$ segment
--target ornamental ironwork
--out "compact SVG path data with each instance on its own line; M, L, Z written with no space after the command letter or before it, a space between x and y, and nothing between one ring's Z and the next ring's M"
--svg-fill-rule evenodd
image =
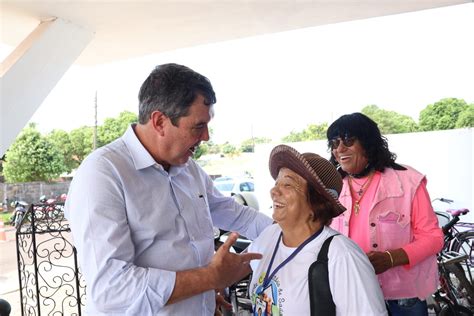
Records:
M84 279L78 266L76 249L73 245L69 224L64 217L64 203L56 203L48 204L32 204L24 216L16 232L17 254L22 315L53 315L81 315L81 311L85 305L86 288Z

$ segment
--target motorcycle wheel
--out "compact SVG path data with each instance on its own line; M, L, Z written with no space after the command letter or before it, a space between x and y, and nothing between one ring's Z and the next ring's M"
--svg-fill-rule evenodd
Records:
M23 214L17 213L15 219L15 223L14 225L15 229L18 229L21 224L23 216L21 215Z

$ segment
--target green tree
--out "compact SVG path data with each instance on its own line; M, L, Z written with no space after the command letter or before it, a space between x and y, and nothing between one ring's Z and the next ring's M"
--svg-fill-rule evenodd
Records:
M236 146L233 145L228 142L227 142L223 144L221 148L223 153L229 155L233 155L238 154L238 150L237 150Z
M474 104L469 104L459 115L459 116L456 122L455 128L472 127L474 127Z
M209 149L209 145L206 143L201 143L196 149L193 155L193 159L196 160L197 160L202 156L208 153Z
M70 173L74 169L78 167L80 162L76 159L74 154L73 145L71 142L70 137L68 133L62 130L54 130L47 134L46 137L50 143L51 142L61 153L63 157L63 162L66 168L65 172Z
M217 154L221 152L221 145L215 143L211 141L207 141L206 144L208 148L206 154Z
M361 112L369 117L376 122L382 134L391 134L404 133L415 132L418 128L416 122L409 116L400 114L394 111L390 111L378 108L376 105L368 105L361 110Z
M66 170L61 153L56 146L51 143L47 138L42 136L34 124L30 124L27 128L23 129L7 152L3 172L6 182L14 182L49 181L56 178Z
M76 160L77 167L84 159L93 149L93 128L91 127L84 126L73 130L69 133L69 139L72 147L71 154L71 159Z
M290 143L293 142L298 142L303 141L304 136L303 132L299 132L291 131L289 135L287 135L282 138L282 142Z
M109 118L105 119L104 124L98 127L98 146L100 147L105 145L109 143L122 136L130 124L138 122L138 118L136 114L129 111L124 111L119 114L118 118Z
M456 128L457 123L460 116L462 117L461 123L465 123L465 119L469 120L469 107L463 99L451 98L446 98L428 106L420 112L419 121L420 129L424 131L441 130L452 129ZM466 110L466 114L460 115Z
M284 142L295 142L306 141L317 140L326 138L326 133L328 126L326 122L321 124L309 124L305 129L300 132L291 131L289 135L283 137L282 140Z
M217 154L221 152L221 146L218 144L214 143L212 139L213 137L214 131L212 127L208 127L209 139L209 140L200 144L199 149L198 149L193 157L196 160L202 156L202 155L211 154Z
M326 133L328 128L328 124L327 123L324 123L320 124L309 124L305 131L304 140L316 140L325 139L326 137Z
M241 142L240 149L241 152L254 152L254 146L257 144L271 143L271 139L270 138L260 137L255 137L253 138L247 139Z

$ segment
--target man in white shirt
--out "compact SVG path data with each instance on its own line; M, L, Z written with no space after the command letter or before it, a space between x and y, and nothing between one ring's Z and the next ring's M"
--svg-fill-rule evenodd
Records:
M69 220L81 267L87 283L87 314L95 315L215 315L215 289L225 287L235 282L248 271L248 261L262 257L251 253L240 255L229 253L230 244L238 237L235 233L214 255L213 225L226 230L233 230L252 239L273 222L270 218L223 195L215 188L209 176L190 158L200 143L209 139L208 124L213 115L213 104L217 101L212 86L207 78L184 66L173 64L167 64L156 67L142 85L139 94L139 123L131 125L121 138L95 151L84 160L71 183L65 210L66 216Z

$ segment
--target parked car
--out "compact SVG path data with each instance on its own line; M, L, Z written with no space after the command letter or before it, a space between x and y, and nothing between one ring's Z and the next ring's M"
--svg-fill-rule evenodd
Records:
M250 178L236 178L225 176L227 177L219 177L214 180L214 186L222 193L227 196L232 196L238 193L245 192L254 192L255 190L254 180Z

